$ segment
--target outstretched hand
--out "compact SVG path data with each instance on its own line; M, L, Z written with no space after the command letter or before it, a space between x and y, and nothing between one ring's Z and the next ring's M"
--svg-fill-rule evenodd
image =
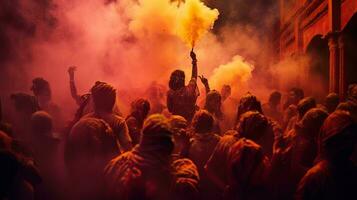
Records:
M74 72L75 72L77 67L75 66L71 66L68 68L68 72L71 77L74 77Z
M190 56L193 62L197 62L196 54L194 53L193 48L190 53Z
M201 78L200 79L202 83L202 84L207 85L208 83L208 79L206 78L202 75L197 77Z

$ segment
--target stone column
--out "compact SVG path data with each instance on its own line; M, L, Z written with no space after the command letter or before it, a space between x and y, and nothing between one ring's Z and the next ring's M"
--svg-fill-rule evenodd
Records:
M329 77L330 75L329 82L329 92L334 92L338 94L339 92L339 69L340 61L339 56L338 39L338 35L336 32L332 32L327 35L328 39L329 51Z
M346 94L346 84L345 65L345 38L343 34L340 34L338 39L339 57L339 95L341 99L341 100L345 98Z

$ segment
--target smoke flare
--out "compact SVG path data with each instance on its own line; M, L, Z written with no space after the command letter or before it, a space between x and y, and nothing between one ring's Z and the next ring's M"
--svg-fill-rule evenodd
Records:
M180 4L179 8L178 17L178 21L177 34L182 40L193 48L198 40L202 38L202 37L207 31L213 27L214 23L218 18L219 13L217 9L212 9L208 7L202 2L199 0L186 0L184 4Z

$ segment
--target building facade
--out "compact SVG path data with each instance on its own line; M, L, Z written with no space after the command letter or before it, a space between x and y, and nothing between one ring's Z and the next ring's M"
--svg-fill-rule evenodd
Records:
M328 87L326 92L335 92L344 98L348 83L356 83L357 79L356 62L357 58L356 39L357 35L356 31L357 27L357 0L280 0L280 16L279 51L279 59L283 59L287 57L307 54L316 47L319 51L323 61L323 52L326 52L326 63L320 62L322 70L326 71L326 78Z

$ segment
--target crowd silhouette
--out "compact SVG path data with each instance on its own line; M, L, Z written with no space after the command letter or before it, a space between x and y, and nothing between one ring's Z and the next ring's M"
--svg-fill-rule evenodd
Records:
M43 78L33 78L31 90L33 94L15 93L10 96L15 116L9 123L0 114L0 199L47 199L64 199L173 200L245 200L268 199L278 200L295 199L357 199L357 153L356 149L357 131L357 84L350 85L345 100L334 93L328 94L324 100L319 103L313 96L305 96L303 89L294 87L287 91L272 91L266 103L262 104L254 94L248 92L239 98L232 95L231 86L225 85L221 88L211 89L207 78L199 75L196 55L192 50L190 56L192 60L192 74L186 86L185 73L181 70L174 70L169 78L166 94L165 87L155 83L147 90L148 98L141 97L131 102L126 117L118 107L116 89L107 82L97 81L87 94L78 94L75 82L76 67L72 66L68 69L71 96L77 105L77 111L71 120L65 119L60 106L52 99L52 90L49 82ZM205 88L204 94L200 94L198 87L199 80ZM200 95L205 97L202 103L197 100Z

